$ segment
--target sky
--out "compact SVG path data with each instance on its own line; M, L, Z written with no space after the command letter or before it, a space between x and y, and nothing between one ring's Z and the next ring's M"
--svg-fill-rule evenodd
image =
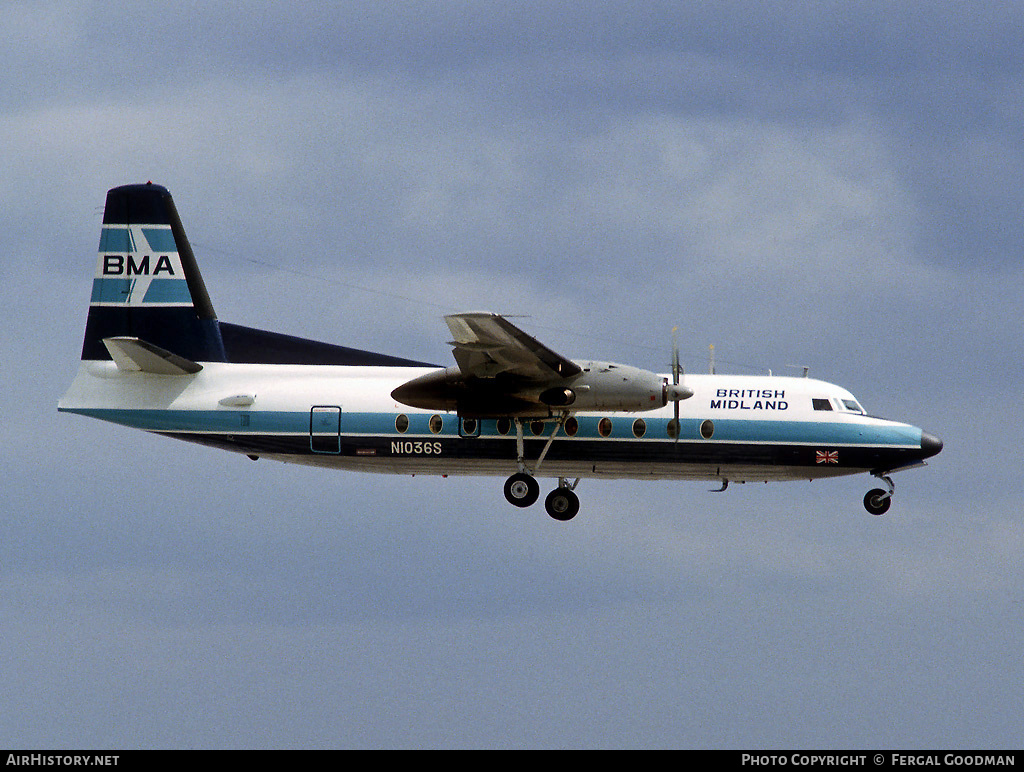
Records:
M1013 748L1024 734L1024 523L1018 454L1022 389L1024 10L1013 2L435 2L143 3L5 2L0 53L0 299L0 443L5 504L0 509L0 747L55 748ZM873 478L735 486L715 495L704 482L581 481L581 513L567 525L505 503L499 478L382 477L275 465L55 412L77 368L105 195L112 186L150 180L170 188L221 320L449 365L445 312L486 309L508 315L558 353L667 371L676 326L686 369L705 372L712 344L718 372L810 374L850 389L870 412L922 426L946 443L926 468L898 474L890 513L871 518L860 503Z

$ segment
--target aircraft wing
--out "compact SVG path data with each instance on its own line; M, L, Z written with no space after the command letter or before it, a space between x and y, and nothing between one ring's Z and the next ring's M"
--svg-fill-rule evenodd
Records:
M669 400L685 399L693 392L670 384L666 377L648 371L615 363L586 361L581 365L554 352L500 315L484 312L451 314L444 317L453 337L450 343L457 366L420 375L394 389L390 395L398 402L423 409L456 411L463 417L545 417L569 410L652 410L666 405Z
M453 337L453 354L461 372L466 378L491 378L504 374L518 377L528 381L542 382L574 377L582 371L579 365L554 352L501 316L484 312L451 314L444 317Z

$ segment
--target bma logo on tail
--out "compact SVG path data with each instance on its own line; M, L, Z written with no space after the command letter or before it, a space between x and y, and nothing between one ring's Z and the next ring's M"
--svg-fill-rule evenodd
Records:
M151 275L150 270L150 256L145 254L137 264L134 255L130 254L126 256L118 255L108 255L104 257L103 266L103 275L156 276L164 272L173 277L176 273L168 255L161 255L157 259Z
M157 224L137 225L104 225L100 240L98 265L94 280L92 305L149 306L191 306L192 301L171 227Z

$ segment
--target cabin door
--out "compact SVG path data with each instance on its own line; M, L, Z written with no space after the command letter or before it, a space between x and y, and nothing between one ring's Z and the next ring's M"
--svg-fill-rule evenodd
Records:
M337 406L315 406L311 409L310 420L310 446L313 453L330 454L339 454L341 450L341 440L340 436L341 422L341 408Z

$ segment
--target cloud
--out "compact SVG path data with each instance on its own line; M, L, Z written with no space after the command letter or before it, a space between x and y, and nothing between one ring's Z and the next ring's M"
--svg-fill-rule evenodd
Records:
M871 3L703 5L607 3L585 10L558 4L169 4L149 15L125 4L14 3L0 22L5 37L0 198L5 335L0 338L6 515L0 522L4 642L0 650L8 723L0 735L31 746L762 746L1001 745L1021 734L1016 699L1021 541L1015 407L1021 384L1019 233L1020 13L1005 4L882 6ZM449 364L442 312L480 308L525 315L520 324L559 352L667 369L672 327L679 326L688 372L705 370L710 342L721 370L757 372L798 364L852 389L871 411L908 419L941 435L947 448L929 467L897 476L897 503L884 519L860 511L868 478L705 491L700 483L582 481L582 514L568 527L504 504L498 480L336 474L242 458L54 412L78 357L105 189L150 178L171 188L221 319Z

